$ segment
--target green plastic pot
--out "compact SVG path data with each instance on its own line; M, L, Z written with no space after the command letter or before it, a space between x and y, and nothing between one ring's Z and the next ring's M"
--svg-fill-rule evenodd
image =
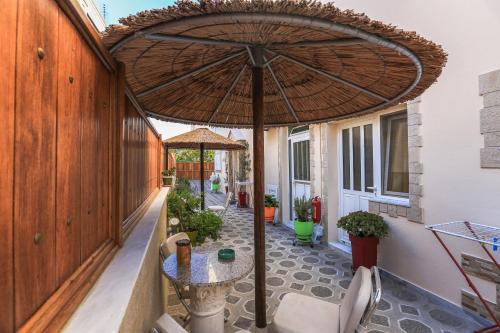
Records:
M294 222L294 226L296 237L299 240L304 242L308 242L312 239L311 238L313 232L313 228L314 224L313 221L305 221L307 222L295 220Z
M218 184L216 184L212 183L211 186L211 191L213 192L217 192L219 189L220 185Z
M187 231L186 233L188 236L190 240L192 246L196 246L197 242L197 237L198 231L196 230L192 231Z

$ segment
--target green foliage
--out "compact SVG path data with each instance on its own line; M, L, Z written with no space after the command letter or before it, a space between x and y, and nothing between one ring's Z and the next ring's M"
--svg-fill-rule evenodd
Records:
M192 192L191 187L190 181L187 179L183 178L179 178L176 180L175 189L173 189L177 192L185 192L190 193Z
M180 230L185 232L195 230L193 223L193 217L196 213L199 208L201 202L200 198L193 195L186 191L179 191L175 190L170 192L167 199L168 211L169 217L175 217L179 219L180 223Z
M239 169L237 175L237 177L238 181L243 182L247 180L248 180L248 176L251 169L250 155L248 151L249 145L245 140L240 140L239 142L243 144L245 146L245 150L243 150L239 151L239 161L238 165Z
M176 153L175 156L176 162L198 162L200 159L200 150L198 149L176 149ZM204 158L205 162L211 162L214 160L215 152L212 150L205 150L204 153Z
M337 226L344 229L349 233L355 236L362 237L374 236L378 238L383 238L387 236L389 232L389 227L380 215L375 214L361 211L356 211L358 212L353 212L339 219Z
M311 221L310 220L311 212L312 208L311 204L311 200L306 198L304 195L302 198L295 198L294 201L294 209L296 216L296 220L303 222Z
M265 207L269 207L267 208L274 207L279 207L279 201L274 197L276 196L270 195L265 195Z
M198 231L197 236L197 244L201 244L205 242L206 238L208 237L215 241L220 238L220 233L223 223L222 219L211 211L200 211L193 215L191 224L193 229Z
M163 176L174 176L175 174L175 167L172 168L167 170L163 170L162 173Z

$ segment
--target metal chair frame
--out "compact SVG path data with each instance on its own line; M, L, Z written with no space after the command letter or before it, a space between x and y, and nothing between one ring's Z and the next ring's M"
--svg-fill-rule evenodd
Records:
M169 279L171 282L175 292L179 300L187 312L187 315L183 318L184 324L183 322L183 327L187 326L189 322L191 317L190 315L191 311L189 305L185 302L186 298L182 293L179 287L175 282L170 279ZM160 246L159 251L161 263L161 269L163 273L163 263L166 259L167 257L163 250L163 246L165 242L166 241L163 241ZM164 274L167 278L169 277Z
M361 322L361 325L364 329L367 326L381 299L382 291L380 276L378 268L374 265L371 269L372 276L372 280L374 280L370 301L363 315Z

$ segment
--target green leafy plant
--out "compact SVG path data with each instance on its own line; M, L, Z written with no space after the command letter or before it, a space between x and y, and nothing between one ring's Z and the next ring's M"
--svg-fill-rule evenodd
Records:
M265 207L271 208L272 207L279 207L279 201L274 197L276 196L270 195L265 195Z
M295 198L294 201L294 209L296 217L296 220L303 222L307 222L310 221L311 211L312 207L311 206L311 200L306 198L304 195L302 198Z
M389 232L389 227L380 215L375 214L361 211L356 211L358 212L353 212L339 219L337 223L337 226L344 229L350 234L354 236L362 237L366 237L373 236L379 238L383 238L387 236Z
M177 149L176 152L176 161L179 162L198 162L200 159L200 150L198 149ZM205 162L211 162L214 160L215 152L212 150L205 150L204 153L204 158Z
M178 178L176 181L175 187L174 191L179 192L185 192L192 193L190 181L188 179L182 178Z
M195 196L190 193L186 191L179 191L175 190L170 192L167 199L168 211L169 217L175 217L179 219L180 223L180 231L184 231L184 232L196 230L196 226L193 222L193 218L197 212L198 209L201 202L200 198Z
M163 170L162 173L163 176L168 176L166 177L174 176L175 174L175 167L172 168L167 170Z
M248 151L249 145L245 140L240 140L239 142L243 144L246 148L243 150L239 151L239 157L238 170L237 177L238 181L242 182L247 181L250 170L251 172L250 159L250 155Z
M194 214L191 222L193 229L198 231L197 236L197 244L201 244L205 242L206 238L210 238L215 241L220 238L220 232L222 228L223 222L221 218L212 212L208 211L201 211Z

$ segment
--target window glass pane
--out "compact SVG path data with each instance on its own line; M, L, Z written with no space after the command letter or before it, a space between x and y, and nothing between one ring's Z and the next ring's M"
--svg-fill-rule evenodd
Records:
M352 127L353 153L353 189L359 191L361 190L361 158L360 139L361 141L360 132L360 127Z
M373 187L373 129L371 124L364 126L364 155L365 171L364 169L365 175L365 192L373 192L373 190L367 187Z
M293 179L297 179L297 172L299 171L297 167L298 153L299 152L297 148L297 144L295 141L293 144Z
M306 153L304 157L305 163L305 169L304 180L310 180L311 178L311 170L309 160L309 140L305 141L304 142Z
M406 114L398 114L389 116L383 119L383 125L382 138L384 143L383 162L383 192L389 195L408 196L409 189L408 158L408 140L407 119Z
M343 188L349 190L350 188L350 159L349 152L350 154L349 135L349 129L346 129L342 130L342 140L343 162Z

